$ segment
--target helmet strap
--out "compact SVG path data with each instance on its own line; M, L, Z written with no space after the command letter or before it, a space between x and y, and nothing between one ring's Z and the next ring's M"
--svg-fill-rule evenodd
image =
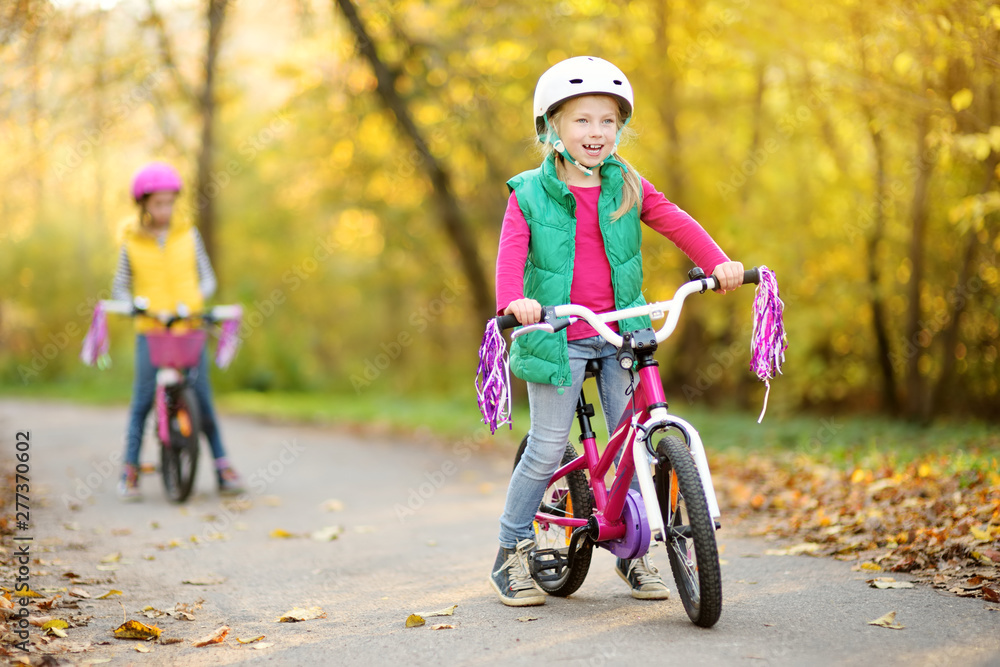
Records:
M575 166L582 172L588 176L593 176L593 170L580 163L571 156L566 149L561 139L556 131L551 124L547 113L543 116L546 126L548 139L552 141L553 149L563 157L565 161Z

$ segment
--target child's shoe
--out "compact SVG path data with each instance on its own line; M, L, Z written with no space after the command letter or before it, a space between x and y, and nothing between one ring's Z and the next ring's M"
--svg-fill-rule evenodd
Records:
M630 585L632 598L661 600L669 598L669 589L664 583L657 568L652 564L649 554L640 559L616 559L616 571L621 578Z
M536 545L532 539L525 539L518 543L515 549L500 548L489 581L503 604L510 606L533 606L545 604L546 595L529 574L528 560Z
M241 478L225 457L215 460L219 492L222 495L236 495L244 492Z
M135 502L141 500L142 497L139 488L139 470L138 466L131 464L124 464L118 487L119 496L123 502Z

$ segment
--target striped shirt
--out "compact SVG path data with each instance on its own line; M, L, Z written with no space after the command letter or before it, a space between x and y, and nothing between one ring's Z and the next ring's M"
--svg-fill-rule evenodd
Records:
M200 234L196 228L192 227L193 236L195 245L196 259L200 292L206 300L214 294L217 288L217 281L206 250ZM133 297L131 293L132 285L132 269L126 248L123 244L120 252L116 271L112 284L112 299L132 302ZM156 239L162 248L166 241L166 236L162 235Z

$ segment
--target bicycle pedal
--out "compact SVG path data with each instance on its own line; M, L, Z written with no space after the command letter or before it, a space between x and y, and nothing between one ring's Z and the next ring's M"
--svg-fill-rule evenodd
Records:
M531 556L529 565L532 577L537 581L547 582L554 581L558 581L564 574L564 572L568 565L568 557L556 549L536 549Z

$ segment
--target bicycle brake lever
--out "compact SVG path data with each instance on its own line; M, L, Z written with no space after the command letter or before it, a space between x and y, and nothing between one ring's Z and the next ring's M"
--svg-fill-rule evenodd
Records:
M575 317L558 318L551 322L542 321L537 323L516 328L511 334L511 340L515 339L525 334L537 331L543 331L547 333L555 333L563 329L576 322L579 319Z

